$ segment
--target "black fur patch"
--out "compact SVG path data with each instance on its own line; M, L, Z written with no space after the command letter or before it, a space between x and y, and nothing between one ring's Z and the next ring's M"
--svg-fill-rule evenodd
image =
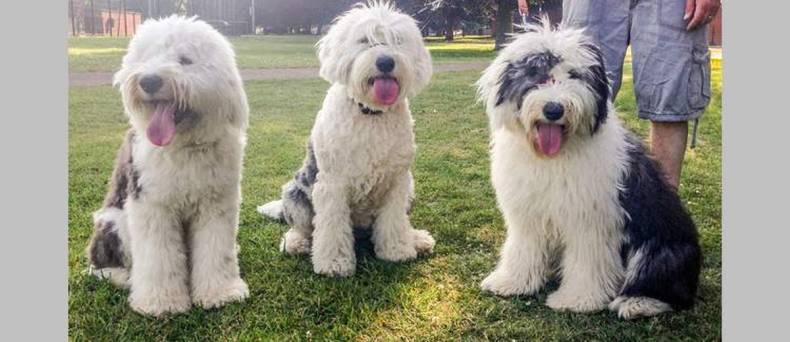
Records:
M142 186L139 182L139 173L140 172L135 169L133 169L131 173L131 181L129 187L130 190L134 199L139 199L140 195L142 192Z
M94 232L89 250L89 255L91 264L98 268L115 267L123 267L124 259L120 238L116 229L114 229L114 221L108 221L106 222L99 222Z
M291 205L301 207L309 211L309 215L311 218L315 215L311 200L305 192L299 187L292 183L290 187L284 194L283 200L291 202ZM287 210L283 210L283 217L286 222L290 225L294 225L294 219L292 215Z
M640 262L627 271L627 281L621 291L620 296L643 296L658 299L670 305L675 310L690 308L693 304L697 289L702 260L696 227L692 219L683 206L677 194L667 183L657 164L652 160L639 140L630 134L627 139L631 147L628 152L629 161L628 174L624 180L622 190L619 195L620 203L629 216L624 228L627 243L622 254L630 258L640 254Z
M508 64L505 70L500 77L500 85L497 94L497 101L495 105L498 106L507 100L516 103L518 109L520 109L525 95L531 90L548 80L551 69L561 61L560 58L548 52L544 52L525 56L520 60Z
M303 161L303 166L297 173L294 177L294 180L298 182L303 186L309 188L315 183L318 171L316 157L313 149L312 142L308 142L307 149L307 155L304 162Z
M596 65L590 66L586 72L570 71L570 77L574 79L578 79L586 83L593 92L597 95L595 119L590 131L594 134L605 121L608 115L608 103L611 93L603 58L603 54L597 46L592 44L582 44L581 48L590 51L595 57L596 61Z
M112 207L122 209L130 192L137 188L137 185L131 183L136 183L136 178L132 176L135 174L133 167L132 146L135 135L134 131L130 129L127 134L117 154L116 165L111 177L109 189L104 201L104 207Z

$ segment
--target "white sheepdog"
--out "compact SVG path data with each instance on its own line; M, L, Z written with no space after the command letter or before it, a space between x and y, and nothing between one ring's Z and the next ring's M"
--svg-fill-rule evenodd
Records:
M414 19L396 10L389 3L373 2L366 4L358 4L337 19L326 35L318 44L321 77L332 83L315 121L308 143L305 161L293 180L283 186L282 199L258 207L261 214L286 221L291 226L283 237L281 249L288 254L311 254L315 273L333 276L347 276L353 274L356 266L353 228L372 228L371 238L378 258L390 261L402 261L416 258L419 254L432 252L435 241L427 231L412 229L408 215L414 188L410 170L415 154L413 123L407 98L415 95L429 83L432 72L431 59Z
M701 255L695 224L638 139L624 129L614 112L610 99L610 89L599 48L579 30L550 29L547 19L545 26L531 26L500 53L478 82L480 99L486 103L492 135L492 180L498 203L507 224L507 236L498 266L482 283L482 289L504 296L533 294L540 290L556 269L561 277L561 287L547 297L547 305L553 309L586 312L609 308L625 318L653 315L673 309L685 309L693 306L701 264Z
M193 303L206 308L217 307L229 302L241 300L248 296L248 287L240 277L237 256L236 236L240 201L240 180L249 109L232 47L222 35L205 22L190 18L172 16L164 19L145 21L131 41L120 70L115 74L114 83L120 87L125 110L131 126L119 151L109 190L102 208L94 214L95 229L87 252L93 274L108 278L117 285L130 288L129 304L135 311L155 316L188 310Z

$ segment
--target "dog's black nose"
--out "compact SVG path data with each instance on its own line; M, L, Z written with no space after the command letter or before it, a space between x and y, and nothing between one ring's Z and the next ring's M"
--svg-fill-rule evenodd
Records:
M142 89L147 93L152 94L156 93L162 86L163 82L162 78L157 75L146 75L139 80L139 84Z
M548 120L553 121L559 120L563 116L564 112L564 108L562 104L555 102L549 102L544 105L543 110L544 115Z
M379 71L386 73L390 72L394 69L395 63L394 59L392 57L388 56L381 56L377 58L376 62L376 66Z

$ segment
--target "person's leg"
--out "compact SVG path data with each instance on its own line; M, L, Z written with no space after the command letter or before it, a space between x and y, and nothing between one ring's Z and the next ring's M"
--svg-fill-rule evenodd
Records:
M661 168L667 179L668 183L676 189L679 187L681 173L686 147L688 132L688 121L672 122L651 121L651 151Z
M606 73L610 80L612 89L611 98L613 102L621 86L624 58L629 43L630 7L630 1L620 0L602 0L598 1L580 0L563 0L563 14L562 23L567 27L581 28L594 39L599 46L603 54Z
M652 153L665 175L669 184L678 188L688 135L688 121L699 117L707 104L710 96L709 56L704 28L692 31L686 31L683 17L685 0L645 0L637 3L632 12L631 40L634 88L640 118L651 120L651 147Z

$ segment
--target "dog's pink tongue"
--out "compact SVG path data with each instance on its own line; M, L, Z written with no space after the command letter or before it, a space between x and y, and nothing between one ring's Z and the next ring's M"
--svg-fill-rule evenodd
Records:
M166 104L160 103L156 106L149 123L146 132L148 138L154 145L161 146L167 145L171 142L176 130L174 116L176 107L174 103Z
M547 156L555 156L559 151L562 144L562 126L554 124L537 124L537 144L540 151Z
M399 87L398 83L394 79L388 78L378 78L374 80L374 92L375 100L378 104L388 106L394 104L397 99L399 91Z

